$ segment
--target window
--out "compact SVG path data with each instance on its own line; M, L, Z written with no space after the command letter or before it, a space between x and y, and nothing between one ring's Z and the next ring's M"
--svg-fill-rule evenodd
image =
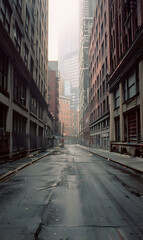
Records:
M103 63L102 68L102 79L104 77L105 73L105 68Z
M38 81L38 69L36 67L36 84Z
M101 47L102 47L102 58L104 54L104 40Z
M0 49L0 87L1 87L5 89L7 89L7 85L8 71L8 61L6 57Z
M105 33L105 49L107 46L107 33Z
M103 112L104 114L106 109L105 106L105 99L103 102Z
M30 121L30 134L34 136L36 136L36 134L37 126L34 122Z
M42 137L43 137L43 128L39 126L39 136Z
M98 52L98 40L96 43L96 48Z
M98 68L99 60L98 59L98 55L97 57L97 61L96 59L97 64L97 68Z
M30 65L30 72L33 78L33 72L34 66L34 62L31 56ZM36 73L36 83L37 81L37 72ZM35 70L37 71L37 69Z
M103 35L103 24L102 22L101 29L101 38Z
M10 25L11 13L10 9L6 3L6 1L2 0L1 2L0 17L0 18L6 29L9 34L10 32Z
M97 18L97 7L96 9L96 20Z
M25 43L25 50L24 61L26 66L28 66L28 53L29 53L27 45Z
M107 126L110 126L110 118L107 118Z
M102 97L102 86L100 84L100 97Z
M120 106L120 96L119 87L118 87L115 92L115 108L116 108Z
M0 113L1 114L0 121L0 129L2 130L6 130L6 123L7 109L7 108L3 106L5 105L0 104L0 110L1 108Z
M100 106L101 112L101 116L102 114L102 102Z
M22 0L17 0L17 2L16 7L19 14L21 15L22 11Z
M35 96L33 94L31 97L31 112L34 112L32 113L37 114L37 100Z
M107 56L105 61L106 73L108 69L108 63Z
M113 50L115 47L115 31L113 29Z
M106 26L106 13L105 11L104 18L104 23Z
M109 96L107 96L107 112L109 109Z
M14 111L13 116L13 132L19 134L25 134L26 132L26 118Z
M100 106L98 106L98 117L100 117Z
M97 99L99 102L100 97L99 93L99 89L98 88L97 95Z
M101 5L101 19L103 15L103 2Z
M17 49L20 54L21 51L21 35L22 37L19 27L18 28L17 23L15 26L14 39L15 44Z
M16 71L14 73L14 99L15 99L19 102L24 105L26 105L26 85L23 79L22 80Z
M42 121L43 117L43 109L40 105L39 107L39 117Z
M40 65L41 54L41 50L39 46L39 67Z
M38 40L36 40L36 59L38 59Z
M125 79L124 84L124 101L126 101L131 98L135 95L136 95L136 78L135 71L133 75L132 75L127 79Z
M29 27L30 17L27 9L26 7L26 12L25 25L25 32L28 37L29 34Z
M128 80L128 96L129 98L133 97L136 93L135 79L135 74L133 74Z
M100 26L100 15L99 13L98 20Z
M34 29L32 25L31 28L31 46L33 50L34 38ZM38 45L38 44L37 43L37 45Z
M39 32L40 38L40 42L41 40L41 22L40 24Z
M105 119L102 123L102 127L105 128L106 126L106 121Z
M97 88L99 85L99 74L97 77Z
M119 142L120 142L120 120L121 119L117 118L115 120L115 129L116 141Z
M103 82L103 96L105 93L105 79Z
M96 37L98 34L98 25L96 25Z

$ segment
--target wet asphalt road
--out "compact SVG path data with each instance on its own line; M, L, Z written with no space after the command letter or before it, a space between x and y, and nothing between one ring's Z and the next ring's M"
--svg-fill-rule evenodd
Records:
M97 156L90 154L76 146L69 146L58 152L45 158L26 168L19 172L14 176L0 183L0 239L3 240L96 240L143 240L143 234L143 179L142 177L111 163Z

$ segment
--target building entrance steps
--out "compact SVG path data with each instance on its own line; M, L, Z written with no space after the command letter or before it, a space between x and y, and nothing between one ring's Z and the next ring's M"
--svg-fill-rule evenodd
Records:
M93 148L86 147L81 145L78 145L82 148L90 152L100 156L106 159L119 164L132 170L136 171L140 173L143 173L143 158L130 156L128 155L112 152L108 151L108 150Z

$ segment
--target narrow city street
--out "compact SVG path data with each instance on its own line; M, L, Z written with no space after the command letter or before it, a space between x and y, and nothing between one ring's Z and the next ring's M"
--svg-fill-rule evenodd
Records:
M5 180L0 182L0 226L1 240L93 240L143 240L143 202L142 193L143 179L141 175L137 174L132 171L104 159L96 155L92 154L76 145L70 145L56 151L56 152L29 166L23 169L16 174Z

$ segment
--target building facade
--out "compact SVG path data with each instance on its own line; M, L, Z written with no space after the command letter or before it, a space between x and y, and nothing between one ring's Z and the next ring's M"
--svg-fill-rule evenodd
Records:
M110 20L110 50L111 72L109 80L110 96L110 116L111 126L110 136L111 146L111 150L138 156L142 155L143 129L143 93L142 95L143 87L143 19L143 1L130 0L126 1L120 0L121 1L113 0L109 0Z
M65 96L59 96L59 119L61 127L61 135L64 136L70 136L70 98Z
M91 146L90 135L90 127L89 129L90 121L90 105L88 105L83 114L83 142L81 142L82 145L90 147Z
M55 131L54 129L55 135L58 135L59 133L59 128L58 130L59 122L59 77L58 66L58 62L56 61L49 61L48 64L48 108L54 119L55 125Z
M48 81L48 24L48 1L27 1L17 0L13 1L9 0L1 0L0 3L0 116L0 155L8 154L10 158L20 152L26 153L32 150L50 146L52 146L53 123L53 119L48 110L48 91L47 87Z
M70 109L70 136L77 138L78 138L79 130L79 111L74 109Z
M109 110L109 99L108 80L108 76L110 72L110 61L109 38L109 17L108 4L108 0L104 1L98 1L96 6L93 24L90 37L89 52L89 94L90 116L90 123L89 121L90 129L90 146L101 148L105 148L106 149L110 147L109 132L110 119Z
M84 1L80 1L80 10L81 8L80 17L80 41L79 60L79 130L81 142L83 142L84 133L83 132L83 114L86 109L89 102L89 63L88 59L89 45L90 34L93 22L94 11L96 4L97 0L82 0Z

